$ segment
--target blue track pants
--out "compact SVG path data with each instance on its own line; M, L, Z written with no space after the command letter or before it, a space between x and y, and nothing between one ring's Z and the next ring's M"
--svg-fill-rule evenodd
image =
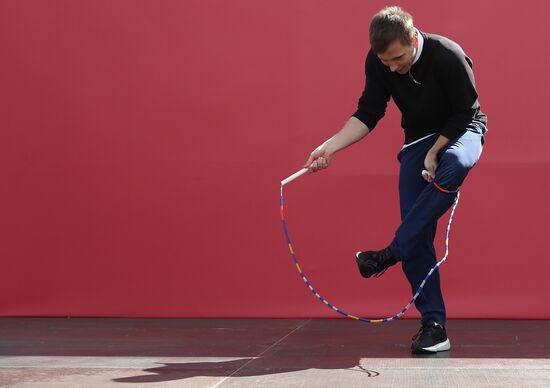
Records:
M422 178L421 173L424 168L424 158L439 136L435 135L403 148L397 157L400 162L399 189L401 218L402 222L396 232L390 248L401 261L403 270L412 288L413 294L417 290L425 276L437 262L434 244L437 221L453 204L458 190L470 170L479 159L483 148L483 135L487 128L480 122L473 121L462 134L449 142L439 154L439 164L433 181L441 188L450 192L448 194ZM445 307L441 291L439 270L436 270L428 280L415 304L422 316L422 323L432 320L444 326L446 319Z

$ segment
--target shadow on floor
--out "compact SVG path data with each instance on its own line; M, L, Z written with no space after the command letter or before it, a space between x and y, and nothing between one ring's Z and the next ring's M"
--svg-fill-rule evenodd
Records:
M166 382L166 381L181 380L199 376L220 377L235 376L242 377L267 375L300 371L308 369L320 369L317 364L312 364L309 368L305 366L299 367L258 368L256 365L254 368L239 370L252 361L258 361L253 358L218 362L178 363L168 363L158 367L145 369L142 371L150 374L121 378L113 379L114 382L135 383ZM366 369L358 364L358 360L355 361L356 366L349 366L355 363L350 360L350 363L334 364L326 369L348 370L351 372L362 373L367 377L377 377L379 372Z

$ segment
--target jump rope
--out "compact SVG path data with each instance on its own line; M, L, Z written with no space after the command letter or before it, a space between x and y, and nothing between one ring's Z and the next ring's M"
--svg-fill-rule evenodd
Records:
M300 170L292 175L281 181L280 192L280 211L282 224L286 240L296 268L303 281L316 297L329 308L346 317L366 323L386 323L400 318L408 310L418 297L429 278L438 267L447 259L449 251L449 237L450 229L454 213L459 201L460 193L457 189L454 203L449 218L446 231L445 246L445 256L438 262L432 268L425 277L412 298L404 308L398 313L390 317L379 319L373 319L354 316L340 309L321 296L313 287L300 267L294 250L291 243L284 215L283 187L287 184L309 171L305 168ZM445 190L432 181L435 187L441 191L447 193L455 193L452 191ZM425 169L422 173L423 176L429 173Z

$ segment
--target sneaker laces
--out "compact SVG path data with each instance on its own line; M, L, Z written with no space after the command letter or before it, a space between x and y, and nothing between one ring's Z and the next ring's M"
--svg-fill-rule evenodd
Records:
M433 332L435 327L437 326L433 325L423 325L418 331L412 338L413 342L414 341L420 337L424 336L424 335L428 336L432 335Z
M381 277L387 270L390 267L386 267L388 268L385 268L382 270L375 273L374 276L377 278Z
M413 337L412 336L412 341L414 341L418 338L419 338L421 334L422 334L424 330L424 326L423 325Z
M386 266L385 268L375 273L374 276L377 278L381 277L386 271L389 267L395 265L396 261L392 256L392 254L388 247L386 249L379 252L376 258L377 263L378 265L382 264Z

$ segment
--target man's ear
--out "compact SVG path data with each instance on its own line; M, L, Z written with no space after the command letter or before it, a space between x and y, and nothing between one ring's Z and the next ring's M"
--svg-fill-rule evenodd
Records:
M416 30L413 36L413 47L416 49L418 49L418 33Z

